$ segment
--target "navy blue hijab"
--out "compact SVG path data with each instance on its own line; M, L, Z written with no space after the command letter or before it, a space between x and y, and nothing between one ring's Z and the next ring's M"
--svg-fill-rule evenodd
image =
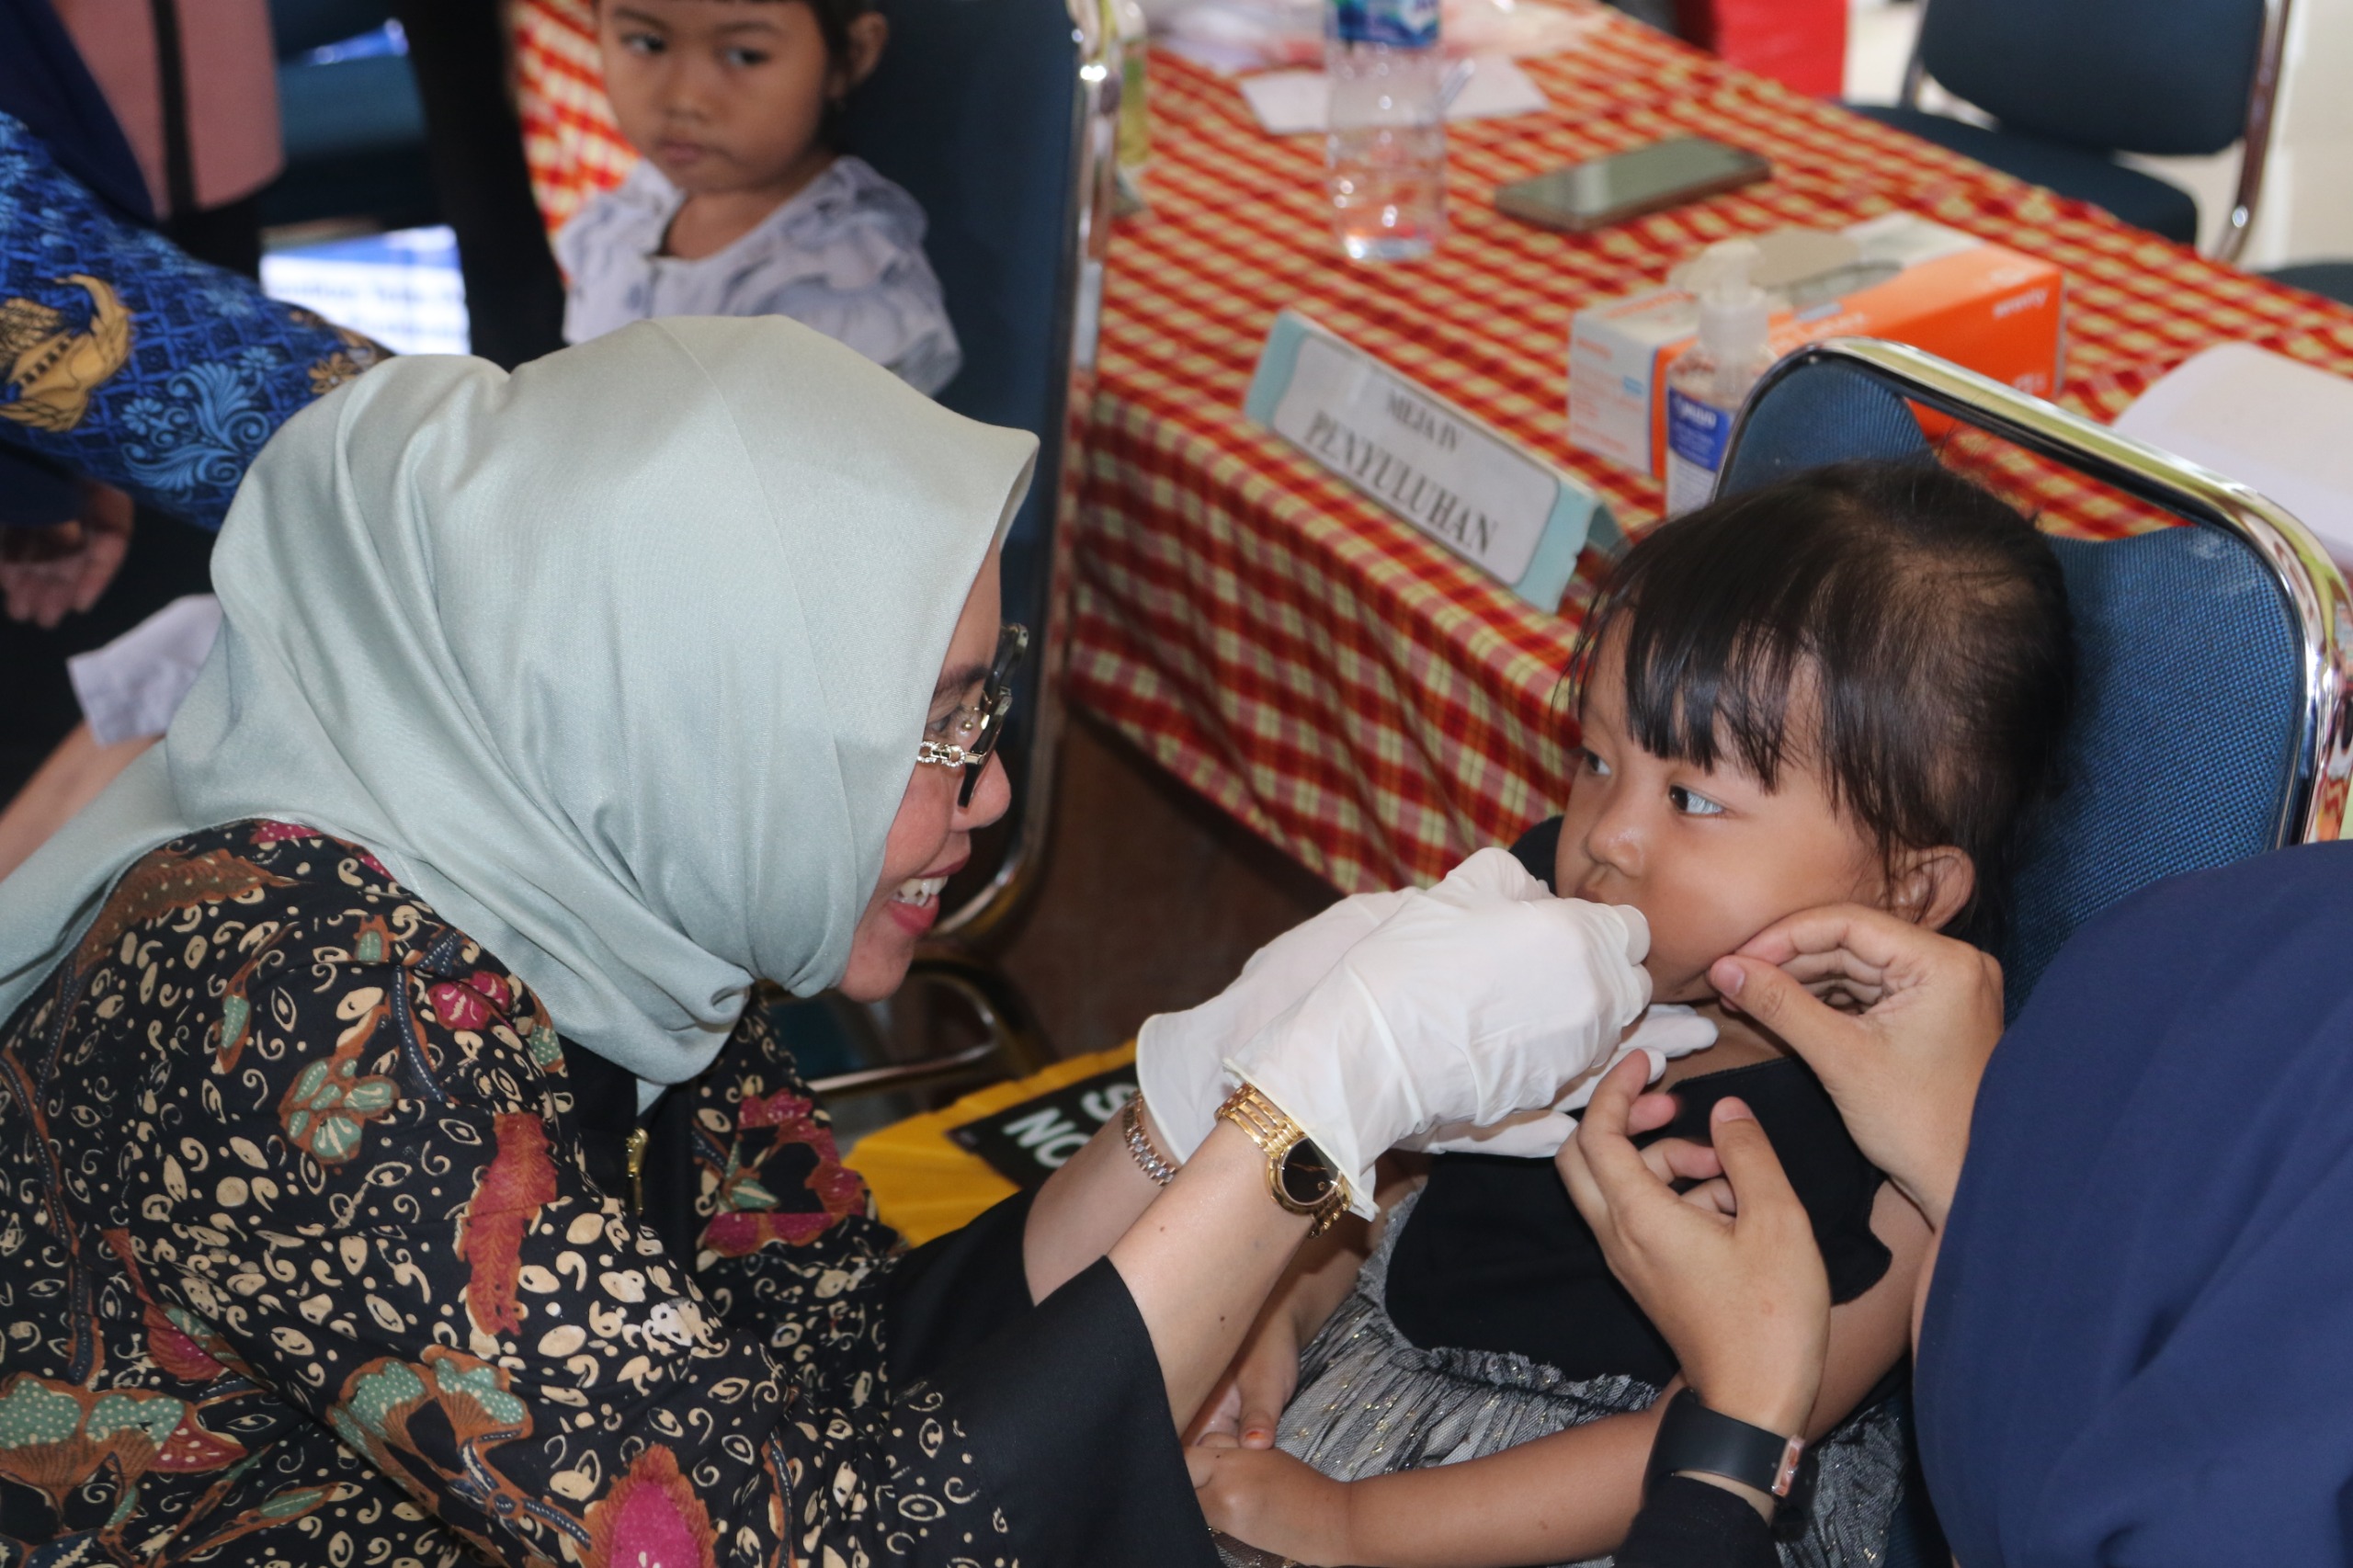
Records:
M1935 1503L1962 1568L2208 1568L2229 1562L2312 1564L2353 1562L2353 843L2297 848L2159 884L2107 913L2069 943L1994 1056L1977 1104L1968 1159L1938 1263L1915 1372L1921 1443Z

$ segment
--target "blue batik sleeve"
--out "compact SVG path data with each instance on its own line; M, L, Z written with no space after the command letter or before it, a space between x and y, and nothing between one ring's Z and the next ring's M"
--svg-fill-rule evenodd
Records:
M61 169L41 142L15 119L0 112L0 442L104 483L206 528L218 528L249 464L276 429L301 407L388 356L379 345L298 307L269 299L248 278L195 260L160 236L130 222Z

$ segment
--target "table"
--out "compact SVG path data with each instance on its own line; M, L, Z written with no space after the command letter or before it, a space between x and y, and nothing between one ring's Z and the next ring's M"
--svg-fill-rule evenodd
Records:
M2353 375L2353 312L2203 260L2076 203L1754 77L1614 15L1577 52L1522 63L1555 106L1545 114L1449 127L1451 235L1433 260L1411 267L1349 266L1332 248L1323 206L1320 140L1264 135L1231 83L1175 57L1153 57L1150 209L1115 230L1082 505L1073 542L1075 599L1068 692L1189 786L1344 892L1432 880L1477 846L1505 841L1557 807L1577 728L1563 681L1588 580L1554 616L1530 608L1331 478L1239 413L1257 349L1278 308L1292 304L1590 483L1631 528L1656 519L1659 487L1567 446L1565 348L1572 313L1584 303L1655 283L1671 263L1711 241L1796 222L1831 227L1903 208L2063 266L2070 291L2064 406L2105 421L2180 359L2218 340L2242 339ZM1768 153L1778 168L1772 182L1588 236L1552 235L1500 215L1490 203L1497 184L1677 132L1709 135ZM1962 446L1955 454L2059 530L2110 538L2162 520L2024 458Z

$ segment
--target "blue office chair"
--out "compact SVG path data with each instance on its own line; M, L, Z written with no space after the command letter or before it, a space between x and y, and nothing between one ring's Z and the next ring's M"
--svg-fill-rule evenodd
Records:
M2188 191L2114 161L2118 151L2156 155L2212 154L2244 140L2237 194L2217 256L2234 261L2243 246L2261 189L2289 0L1922 0L1927 7L1896 107L1857 107L1857 111L2038 184L2102 207L2126 222L2188 245L2197 243L2198 209ZM1993 117L1992 130L1920 109L1919 88L1931 76L1945 89Z
M2079 661L2078 709L2065 753L2065 787L2030 825L2002 958L2013 1017L2056 951L2080 923L2154 880L2337 834L2343 783L2353 766L2353 612L2344 582L2303 527L2274 504L2225 478L1914 348L1870 339L1836 339L1796 351L1759 381L1735 426L1720 485L1733 494L1822 462L1860 457L1935 459L1909 404L1931 409L2077 471L2195 525L2103 542L2053 539L2069 589Z
M1049 824L1061 720L1058 679L1064 649L1063 544L1078 478L1072 431L1091 400L1104 253L1108 240L1120 59L1095 0L882 0L892 32L881 66L851 98L844 129L848 148L911 192L928 216L926 244L963 352L964 367L938 401L978 420L1032 431L1041 442L1035 477L1008 536L1003 557L1005 615L1034 633L1012 726L1002 747L1015 798L1007 818L977 845L972 867L947 891L947 908L910 980L951 990L977 1014L991 1037L973 1048L922 1062L858 1069L815 1081L829 1096L896 1089L997 1065L1029 1072L1054 1059L1017 991L986 955L1037 879Z
M2342 303L2353 304L2353 261L2341 260L2302 263L2279 267L2262 274L2270 279L2311 291Z
M2353 747L2353 608L2343 581L2300 523L2250 489L1907 346L1840 338L1797 350L1761 379L1734 426L1718 494L1749 490L1810 466L1850 458L1938 460L1912 410L1921 406L1990 433L2159 507L2194 525L2105 542L2054 538L2075 619L2079 684L2062 790L2028 826L2008 931L1998 948L2013 1018L2062 945L2085 920L2155 880L2338 834ZM1899 1511L1886 1561L1893 1568L1949 1562L1916 1479Z
M425 112L410 62L383 30L392 17L389 0L272 0L270 10L277 55L280 123L287 160L285 171L261 194L264 222L274 226L339 218L365 218L392 229L438 222L438 206L427 156Z

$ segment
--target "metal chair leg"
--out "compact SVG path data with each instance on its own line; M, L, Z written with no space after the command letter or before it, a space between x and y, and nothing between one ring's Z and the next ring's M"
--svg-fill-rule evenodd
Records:
M1018 987L997 968L961 952L943 950L921 954L910 968L905 987L932 984L961 997L989 1032L987 1040L945 1056L859 1070L813 1080L809 1087L819 1096L831 1099L914 1087L969 1075L997 1059L1001 1076L1022 1076L1051 1064L1056 1059Z

